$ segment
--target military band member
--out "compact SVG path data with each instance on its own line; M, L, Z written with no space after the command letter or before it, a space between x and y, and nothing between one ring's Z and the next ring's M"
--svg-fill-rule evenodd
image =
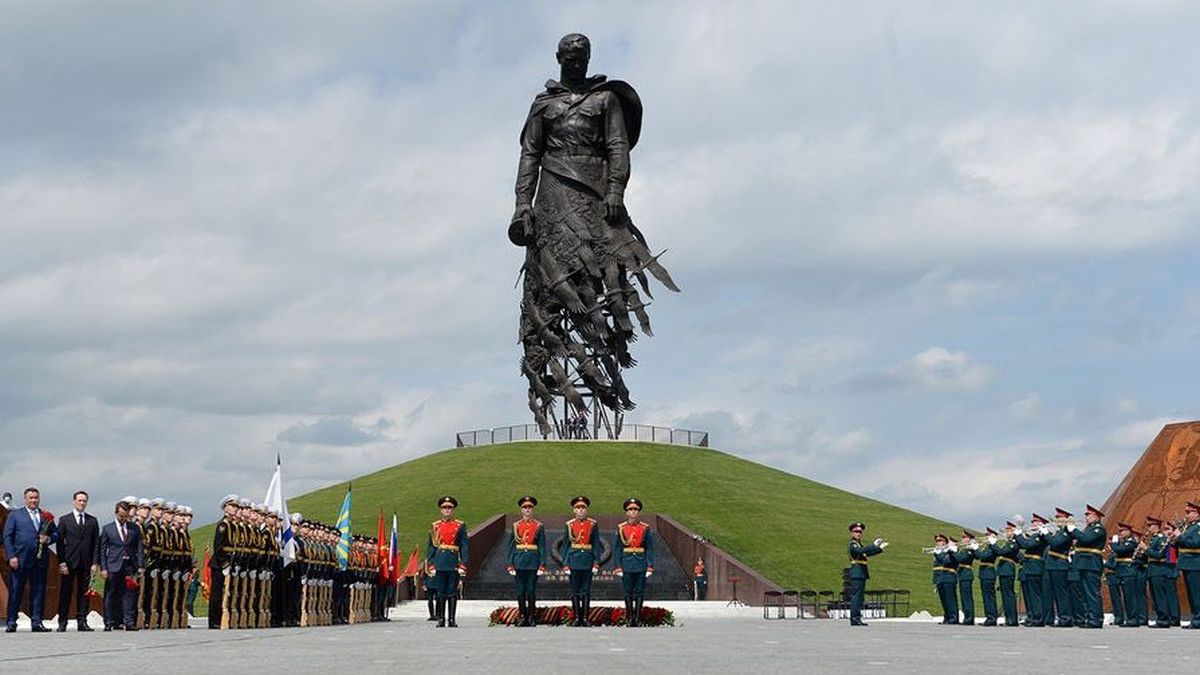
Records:
M1043 581L1043 591L1048 593L1048 597L1043 597L1043 620L1045 624L1060 627L1073 627L1072 613L1068 583L1068 573L1070 569L1070 552L1072 540L1066 528L1073 518L1073 514L1061 508L1056 508L1056 524L1048 529L1046 536L1048 546L1044 563L1046 577Z
M866 528L865 523L856 522L850 524L848 528L851 534L851 538L848 545L848 552L850 559L849 579L850 585L850 613L849 617L851 626L864 626L868 625L862 620L862 610L864 599L866 582L869 578L869 568L868 557L882 553L889 543L877 537L871 544L863 545L862 540L862 535Z
M517 604L521 616L518 626L531 627L536 626L537 617L536 602L536 593L538 577L546 573L547 550L545 528L540 522L533 517L534 509L538 502L535 496L526 495L516 500L522 516L513 524L508 539L508 546L506 566L508 573L515 577Z
M976 558L975 554L979 546L973 534L967 531L963 531L958 550L954 552L954 560L958 563L957 576L959 599L963 614L961 624L966 625L974 625L975 610L973 591L973 562Z
M426 560L427 575L436 576L436 600L438 620L437 627L457 627L456 616L458 585L460 578L466 575L468 559L468 543L466 526L462 521L452 518L458 503L454 497L447 495L438 500L442 518L432 524Z
M1167 539L1166 551L1167 577L1167 601L1168 627L1181 626L1182 624L1178 588L1179 570L1177 566L1178 560L1177 537L1181 532L1179 523L1158 521L1162 524L1162 533Z
M1183 628L1200 629L1200 504L1190 501L1185 504L1185 524L1175 539L1178 555L1177 568L1183 576L1191 614L1189 623Z
M597 572L600 552L599 531L596 521L587 516L590 500L587 496L579 495L570 500L575 517L566 523L562 545L562 558L569 573L574 626L588 627L592 576Z
M1123 599L1122 580L1118 573L1117 555L1110 547L1109 552L1104 562L1104 568L1103 579L1108 588L1113 617L1112 626L1122 626L1126 619ZM1118 535L1113 535L1114 540Z
M943 610L943 617L942 624L958 624L958 604L956 591L957 583L957 572L958 564L954 555L957 550L957 546L949 541L946 535L940 533L934 536L935 546L933 552L933 572L932 579Z
M1133 564L1133 555L1139 544L1132 532L1132 526L1124 522L1117 523L1118 534L1112 535L1111 548L1116 567L1115 574L1120 583L1122 608L1125 610L1124 621L1118 625L1125 627L1141 627L1140 617L1141 609L1137 594L1137 576ZM1114 604L1114 619L1116 613Z
M1022 552L1022 594L1025 600L1026 612L1025 625L1029 627L1040 627L1044 625L1043 593L1045 568L1044 563L1045 553L1048 547L1044 534L1049 523L1046 518L1034 512L1031 519L1028 533L1017 532L1016 541Z
M996 548L999 533L989 526L985 531L986 538L985 543L978 546L974 553L979 563L978 577L985 617L983 626L998 626L998 614L996 600L996 587L998 554Z
M1079 570L1075 563L1076 553L1073 543L1069 556L1069 568L1067 574L1067 586L1070 600L1069 604L1071 612L1072 624L1075 628L1086 628L1086 606L1082 584L1082 578Z
M1101 521L1104 515L1099 509L1089 504L1085 508L1085 523L1083 527L1078 527L1072 522L1068 522L1065 528L1075 547L1072 565L1079 574L1083 600L1083 610L1081 616L1083 620L1083 627L1098 629L1103 627L1103 612L1100 596L1100 576L1103 564L1103 548L1108 535Z
M1000 592L1001 604L1005 618L1005 627L1018 627L1018 617L1015 584L1020 550L1015 541L1017 526L1011 522L1006 522L1005 535L1003 540L990 541L993 550L996 554L996 574Z
M618 525L613 541L614 558L616 562L616 574L622 578L626 613L626 625L630 627L639 626L644 598L645 579L654 574L654 539L652 531L646 523L640 521L640 514L643 506L641 500L632 496L623 503L626 521Z
M1148 537L1145 553L1148 561L1148 575L1154 602L1155 622L1151 625L1156 628L1169 628L1178 623L1173 624L1170 615L1168 593L1176 594L1174 581L1169 579L1174 567L1174 561L1168 561L1169 543L1167 536L1161 532L1162 521L1152 516L1146 516L1146 525Z
M1133 564L1138 581L1138 589L1141 600L1141 609L1140 616L1143 626L1150 626L1149 619L1151 610L1148 604L1153 600L1151 590L1149 586L1149 562L1146 552L1147 539L1141 531L1133 530L1134 537L1140 542L1134 552Z

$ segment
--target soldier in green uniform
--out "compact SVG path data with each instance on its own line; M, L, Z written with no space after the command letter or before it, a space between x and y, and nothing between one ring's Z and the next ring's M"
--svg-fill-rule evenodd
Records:
M1056 525L1048 527L1046 538L1048 546L1044 563L1046 577L1043 583L1043 591L1048 591L1049 597L1044 598L1043 617L1045 624L1060 627L1069 627L1073 626L1068 583L1068 572L1070 568L1070 552L1072 540L1066 529L1067 524L1072 522L1073 514L1061 508L1056 508Z
M1069 556L1069 568L1067 574L1067 584L1070 600L1069 605L1071 610L1072 626L1079 628L1084 628L1086 622L1085 617L1086 609L1082 584L1082 578L1075 563L1076 552L1073 544Z
M1161 532L1162 521L1152 516L1146 516L1146 524L1148 539L1145 552L1148 562L1148 575L1154 600L1155 620L1152 626L1156 628L1171 628L1173 624L1170 617L1168 593L1176 594L1174 581L1169 579L1174 567L1174 561L1168 561L1169 543L1167 536Z
M1190 621L1184 628L1193 629L1200 629L1200 504L1188 501L1185 507L1185 524L1175 539L1178 555L1177 568L1183 576L1191 614Z
M618 525L612 541L617 575L621 577L624 592L626 626L631 627L639 626L644 598L645 580L654 573L654 541L653 532L646 523L640 521L640 514L643 506L641 500L632 496L623 503L626 521Z
M1133 565L1137 579L1137 590L1140 601L1140 607L1139 618L1142 626L1150 626L1149 619L1150 609L1148 603L1152 600L1149 585L1149 562L1146 552L1146 546L1143 534L1134 529L1132 533L1139 543L1133 554Z
M958 564L954 555L957 550L957 546L950 542L946 535L939 533L934 538L932 579L943 610L943 617L942 624L958 624L958 605L956 592Z
M1013 522L1006 522L1005 537L991 545L996 555L996 573L1000 591L1001 605L1005 618L1005 627L1018 627L1017 601L1015 591L1015 584L1020 550L1015 539L1017 527Z
M1108 588L1113 617L1112 625L1119 626L1124 625L1125 619L1122 585L1122 580L1118 573L1118 564L1116 554L1111 549L1104 562L1104 568L1103 579ZM1117 535L1113 535L1115 539Z
M452 517L459 502L452 496L447 495L437 500L442 518L432 524L426 559L427 574L436 577L437 608L439 620L436 627L457 627L456 614L458 586L460 578L466 575L468 559L468 542L466 525Z
M999 557L996 548L999 532L988 526L985 530L985 543L977 546L974 557L979 561L979 569L978 576L985 618L983 626L998 626L998 613L996 599L997 561Z
M870 578L869 572L868 557L882 553L889 543L877 537L872 543L866 545L862 544L862 535L866 527L863 522L856 522L849 525L851 536L848 547L848 551L850 559L849 580L850 584L850 613L849 618L851 626L864 626L868 625L862 620L862 609L864 602L866 581Z
M598 572L598 564L600 553L599 527L596 521L587 516L591 500L582 494L571 499L571 504L575 517L565 524L564 535L561 541L561 557L569 574L573 615L575 617L573 625L583 627L589 626L588 616L590 608L591 585L594 574Z
M1162 522L1162 533L1168 540L1166 557L1167 569L1167 610L1169 627L1182 626L1181 608L1178 591L1178 581L1180 574L1177 564L1178 558L1177 538L1181 531L1178 524L1174 522Z
M1125 627L1141 627L1140 608L1136 593L1137 581L1135 570L1133 564L1133 555L1138 545L1137 539L1132 535L1132 526L1124 522L1117 523L1118 533L1113 535L1110 543L1112 554L1115 560L1115 575L1120 585L1122 605L1125 611L1124 620L1117 625ZM1114 603L1114 620L1116 615Z
M962 625L975 625L975 607L973 590L974 580L973 563L976 558L975 553L980 547L973 534L964 530L962 534L958 548L953 554L958 566L956 575L958 584L959 600L963 615L961 621Z
M1043 591L1044 561L1047 544L1045 534L1048 523L1046 518L1034 512L1031 517L1029 532L1017 532L1016 541L1022 552L1022 593L1025 599L1026 611L1025 625L1029 627L1040 627L1044 625Z
M1084 609L1082 616L1084 623L1083 627L1098 629L1103 627L1103 612L1100 596L1100 576L1103 564L1103 548L1108 535L1101 521L1105 515L1097 508L1086 504L1085 511L1085 523L1083 527L1078 527L1073 523L1068 523L1066 529L1075 546L1075 555L1071 563L1079 573L1082 590Z
M524 627L536 627L536 590L538 577L545 574L548 551L544 526L533 517L534 509L538 503L536 497L527 494L516 501L522 516L513 524L508 537L507 572L515 578L517 603L521 617L518 625Z

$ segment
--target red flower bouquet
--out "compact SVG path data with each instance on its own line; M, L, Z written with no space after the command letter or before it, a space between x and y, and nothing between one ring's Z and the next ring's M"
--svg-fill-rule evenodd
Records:
M39 539L36 550L36 559L40 560L44 557L45 551L45 546L40 539L41 536L48 535L49 531L54 525L54 517L52 513L45 510L40 511L41 519L38 530Z
M625 626L625 610L621 607L596 606L589 609L588 622L594 626ZM541 625L567 626L574 620L574 612L568 605L537 607L537 623ZM647 627L674 626L674 616L671 611L657 607L643 607L641 614L641 625ZM493 611L489 618L489 626L516 626L520 620L519 608L509 606L502 606Z

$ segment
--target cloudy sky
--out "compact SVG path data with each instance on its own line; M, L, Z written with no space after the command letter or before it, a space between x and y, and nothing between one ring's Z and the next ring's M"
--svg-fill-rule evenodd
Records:
M554 45L565 32L584 31L593 41L592 70L632 82L646 105L643 139L635 152L627 206L685 292L656 294L654 338L637 342L631 421L709 430L717 448L805 476L978 527L1019 511L1102 502L1165 421L1199 418L1200 274L1195 273L1200 207L1200 51L1194 40L1200 9L1188 2L1005 3L1004 9L949 2L596 3L508 2L4 2L0 47L0 490L39 485L50 509L62 509L77 486L106 503L124 493L182 498L211 518L224 492L263 493L277 452L283 455L292 494L451 446L455 431L528 421L515 341L518 249L507 243L519 130L530 100L556 72Z

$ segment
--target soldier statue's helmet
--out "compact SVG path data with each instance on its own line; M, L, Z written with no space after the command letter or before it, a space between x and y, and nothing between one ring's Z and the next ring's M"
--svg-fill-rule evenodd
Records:
M1087 513L1091 513L1095 515L1100 518L1104 518L1105 515L1100 509L1089 504L1088 503L1085 507Z
M639 511L641 511L643 506L641 500L635 497L630 498L625 500L623 504L623 509L628 510L635 507Z
M526 506L535 506L539 503L535 496L529 495L525 495L517 500L517 505L522 508Z
M148 505L152 508L162 508L165 504L165 499L159 497L150 500Z
M848 527L848 531L852 532L856 531L865 531L866 527L865 523L861 522L851 522Z
M456 498L449 495L445 495L438 500L438 504L439 508L443 508L448 506L454 508L458 507L458 502Z
M585 506L590 507L590 499L583 495L579 495L574 497L570 501L572 508L573 508L581 504Z
M230 503L234 503L236 505L240 498L237 494L228 494L221 500L220 504L221 508Z

